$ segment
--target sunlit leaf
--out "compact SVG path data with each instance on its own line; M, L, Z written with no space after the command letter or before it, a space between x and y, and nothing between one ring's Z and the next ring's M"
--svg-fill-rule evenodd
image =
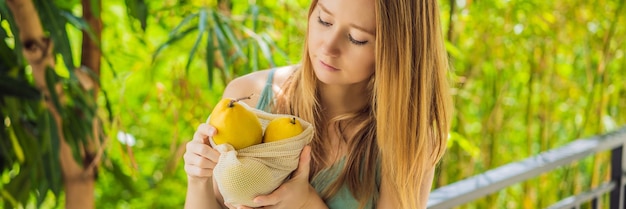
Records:
M133 182L134 182L130 177L130 176L125 173L120 165L120 163L116 161L111 161L111 163L107 166L103 166L104 170L105 169L113 174L117 182L118 183L126 190L130 192L130 193L134 195L138 192L135 188Z
M146 31L145 30L147 26L147 22L148 10L147 6L144 0L125 0L127 8L129 12L130 16L134 18L140 22L142 30Z
M258 57L259 51L259 46L256 44L251 44L250 47L249 58L250 56L250 62L252 66L248 71L257 70L260 68L259 65L259 55Z
M52 102L54 104L55 108L60 115L64 115L64 111L61 105L58 93L57 93L55 85L56 85L59 80L58 76L55 71L51 68L47 67L45 70L46 85L50 98L49 98Z
M257 31L259 23L259 12L260 10L258 5L254 4L255 5L251 5L249 9L249 13L251 13L252 29L253 31Z
M46 111L43 124L47 130L48 138L50 147L49 148L49 156L44 156L44 160L48 161L44 163L46 166L47 171L46 173L46 177L50 185L50 189L57 198L58 200L61 190L61 178L60 174L62 173L60 165L59 157L60 145L59 134L57 130L56 122L50 113Z
M215 16L216 26L220 28L220 30L222 30L226 36L230 44L234 47L235 51L235 55L233 55L233 59L236 59L244 56L240 42L241 41L237 38L232 30L233 26L232 28L228 23L229 22L227 19L215 12L214 11Z
M76 16L70 12L68 11L60 10L60 15L66 19L69 23L78 29L84 31L86 31L92 41L99 41L96 37L92 27L82 18ZM95 44L100 45L100 42Z
M197 49L201 42L203 38L203 36L206 30L206 26L207 24L206 19L207 13L205 10L201 10L199 15L198 34L191 50L189 53L188 60L185 68L186 72L186 74L188 74L190 65L192 61Z
M17 65L16 61L17 59L12 49L8 46L4 40L8 38L8 34L7 33L2 26L1 28L0 26L0 74L7 73L9 70ZM1 20L0 18L0 22L2 22Z
M210 16L215 25L213 27L216 37L217 37L218 49L221 55L221 59L223 60L223 64L224 64L222 73L223 72L226 76L227 78L231 78L230 71L231 67L229 66L231 65L229 60L228 59L229 57L228 52L229 50L228 45L229 45L226 37L222 29L220 24L218 15L214 12L213 11L211 16Z
M103 94L105 101L105 106L108 114L109 122L110 123L114 122L113 121L114 116L111 103L107 92L108 91L102 90L101 91Z
M16 164L15 154L13 150L13 141L11 140L0 140L0 170L2 170L9 169L15 162ZM10 137L7 129L12 127L6 127L6 124L2 124L4 125L0 130L0 138L5 139L10 139ZM0 118L10 122L10 118L7 118L0 110Z
M448 41L445 41L445 47L447 51L451 56L455 58L455 60L463 60L463 54L458 48Z
M2 189L0 189L0 196L4 199L2 200L6 200L4 206L4 208L18 208L18 203L14 196L6 190Z
M37 89L33 87L27 82L22 80L18 80L11 77L0 75L0 96L10 96L22 99L31 100L36 100L41 98L41 95Z
M12 178L10 182L4 186L3 190L10 191L9 195L5 195L10 198L8 199L13 199L16 203L21 204L25 204L28 199L28 195L31 184L29 181L29 167L22 167L19 174Z
M213 30L207 30L207 39L206 52L206 56L205 61L206 59L207 69L208 82L209 90L213 88L215 65L215 54L214 39L215 39Z
M33 2L35 5L42 21L44 28L49 32L51 37L54 44L54 48L56 52L61 54L64 62L72 78L75 79L75 76L73 70L75 67L72 52L71 46L66 29L66 19L61 15L61 11L50 1L46 0L34 0Z
M158 49L155 52L152 57L152 62L154 62L155 61L157 56L161 53L161 51L168 47L170 45L178 41L186 36L192 32L197 30L197 28L189 28L184 31L169 38L164 44L160 45Z
M190 23L189 22L200 15L199 13L193 13L191 14L186 16L171 32L170 30L169 36L170 38L176 36L181 28L186 25Z
M14 20L12 14L8 8L7 9L5 0L0 0L0 22L2 22L2 20L6 20L9 24L10 30L16 43L21 43L20 34L19 36L20 33ZM17 57L16 62L17 63L22 63L23 59L22 48L21 44L15 44L15 56Z

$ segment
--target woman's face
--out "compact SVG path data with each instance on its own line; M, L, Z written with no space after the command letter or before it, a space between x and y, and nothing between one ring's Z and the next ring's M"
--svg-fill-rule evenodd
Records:
M374 58L375 52L375 10L373 0L320 0L309 17L308 26L308 50L315 74L320 81L326 84L335 85L348 85L367 81L374 72L375 68Z

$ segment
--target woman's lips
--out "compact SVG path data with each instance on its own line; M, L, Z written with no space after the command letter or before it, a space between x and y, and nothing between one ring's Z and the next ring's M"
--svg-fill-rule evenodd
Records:
M334 67L331 65L327 64L324 62L320 60L320 64L326 69L330 71L339 71L339 69Z

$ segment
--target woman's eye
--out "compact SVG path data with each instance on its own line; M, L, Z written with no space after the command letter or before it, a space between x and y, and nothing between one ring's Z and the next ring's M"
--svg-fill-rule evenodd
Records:
M363 45L369 42L367 40L365 41L360 41L355 39L349 34L348 33L348 37L351 42L356 45Z
M331 26L332 24L328 22L323 21L321 18L321 17L318 16L318 21L321 25L326 26Z

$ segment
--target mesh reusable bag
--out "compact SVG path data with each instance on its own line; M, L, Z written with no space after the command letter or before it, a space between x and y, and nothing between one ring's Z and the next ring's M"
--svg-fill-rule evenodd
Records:
M313 128L311 124L299 118L295 118L300 121L304 131L300 135L285 139L268 143L263 143L236 150L228 143L217 145L211 143L216 150L221 153L213 173L215 179L220 192L223 197L225 202L235 205L243 205L253 207L258 206L251 200L260 195L267 195L279 187L298 166L299 158L302 148L310 142L313 136ZM247 106L241 103L245 107L256 114L260 121L264 131L270 121L275 118L283 116L295 117L290 115L272 114L261 111Z

